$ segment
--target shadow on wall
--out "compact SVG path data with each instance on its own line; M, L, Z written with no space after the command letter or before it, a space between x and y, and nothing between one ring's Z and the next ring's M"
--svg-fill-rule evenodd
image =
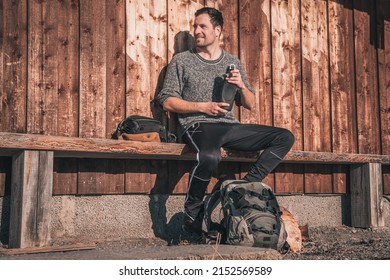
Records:
M158 79L157 84L155 88L153 101L151 103L151 111L153 115L153 118L160 120L165 126L169 128L169 130L174 132L177 127L177 119L175 114L171 113L164 112L161 105L154 100L163 87L164 80L167 68L165 65L161 70ZM179 31L174 37L174 50L173 57L177 54L195 48L195 38L191 35L189 31Z
M11 182L11 175L12 157L0 157L1 162L0 167L0 184L4 185L3 191L0 191L0 196L3 196L2 200L0 216L0 248L2 244L8 244L9 235L10 217L10 209L11 205L10 204Z
M343 6L345 8L354 11L358 11L366 13L369 15L370 43L372 45L377 49L384 49L385 35L385 21L390 21L390 1L386 0L373 0L375 1L357 0L353 1L349 0L330 0ZM321 0L326 1L328 0Z
M168 222L167 217L167 209L166 205L169 197L172 194L175 187L184 175L184 174L191 169L185 168L173 168L178 165L171 164L167 161L163 161L162 164L166 166L159 168L156 178L155 183L150 193L149 210L151 215L152 227L155 236L167 241L168 244L177 244L184 239L188 239L188 237L181 227L184 214L182 211L174 214ZM160 120L168 129L170 131L175 133L177 128L177 119L176 114L172 113L164 112L161 105L154 100L163 87L167 66L166 66L161 69L154 94L154 99L151 105L151 111L154 118ZM191 35L189 31L179 31L174 38L174 52L173 56L177 54L194 48L195 44L195 38Z
M7 195L2 198L1 216L0 227L0 248L2 243L4 245L9 243L9 228L10 222L9 224L10 214L10 195Z

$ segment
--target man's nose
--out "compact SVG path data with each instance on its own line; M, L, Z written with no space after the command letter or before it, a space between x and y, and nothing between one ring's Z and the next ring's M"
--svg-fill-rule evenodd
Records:
M194 27L194 33L195 35L200 33L201 29L197 26L198 27Z

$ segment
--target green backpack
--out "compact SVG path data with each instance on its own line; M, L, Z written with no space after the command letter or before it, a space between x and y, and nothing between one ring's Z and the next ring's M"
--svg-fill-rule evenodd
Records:
M275 249L283 253L289 251L289 246L286 240L288 236L281 218L281 212L277 200L270 187L263 183L259 182L249 182L242 180L227 180L222 183L221 188L212 192L205 200L205 210L202 228L207 243L214 243L219 233L220 234L222 243L226 244L244 246L249 246ZM224 214L219 224L212 221L212 213L219 203L221 204L221 212Z

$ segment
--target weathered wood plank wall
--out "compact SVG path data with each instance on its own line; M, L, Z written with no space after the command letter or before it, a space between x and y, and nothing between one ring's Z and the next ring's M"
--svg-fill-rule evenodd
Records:
M226 23L223 36L225 49L242 59L250 81L256 90L257 103L255 112L234 108L243 123L261 123L289 128L297 138L293 149L300 150L390 154L390 9L388 0L365 1L361 0L177 0L118 0L114 1L94 0L37 1L27 0L2 0L0 6L0 131L21 132L69 136L109 138L121 119L133 113L156 117L173 129L177 126L174 114L166 114L152 101L159 90L167 64L175 54L191 47L193 43L192 30L194 12L205 5L219 8L224 14ZM151 161L147 160L94 160L56 159L53 194L185 193L192 162ZM264 180L278 193L347 193L348 168L344 166L282 165ZM4 194L10 183L10 159L2 157L0 161L0 196ZM216 174L243 174L249 168L247 164L223 163ZM390 169L384 168L384 194L390 194Z
M380 98L379 102L380 106L381 138L382 150L382 154L390 154L390 87L390 22L388 14L390 10L390 1L384 0L379 0L376 7L377 14L376 21L378 41L378 62L379 80ZM383 167L383 174L384 194L390 194L390 166Z

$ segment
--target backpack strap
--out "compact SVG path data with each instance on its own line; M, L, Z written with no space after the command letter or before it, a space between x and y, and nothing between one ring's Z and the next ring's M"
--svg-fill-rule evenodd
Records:
M211 226L212 222L211 216L214 210L221 201L221 194L219 189L215 189L209 196L207 196L204 202L204 217L202 223L202 230L205 234L211 230Z

